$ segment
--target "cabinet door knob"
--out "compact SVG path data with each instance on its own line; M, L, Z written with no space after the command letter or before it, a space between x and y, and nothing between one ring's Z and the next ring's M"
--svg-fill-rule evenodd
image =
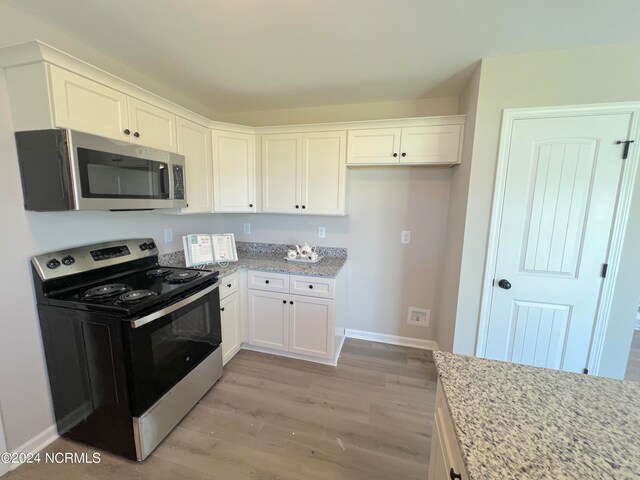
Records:
M306 205L302 205L302 209L306 209Z
M402 155L402 157L406 157L406 153L404 152L400 155Z
M313 289L313 285L309 285L309 289Z
M135 136L136 138L140 137L140 136L139 132L134 132L133 136L134 134L134 138Z
M462 478L461 474L455 472L453 468L451 468L449 474L450 479L453 480L462 480Z
M225 308L223 307L221 307L220 310L222 312L224 312Z
M251 204L250 202L249 207L251 207L252 209L253 205L252 202Z
M290 304L292 305L295 303L292 301L290 301Z
M295 208L298 209L301 207L299 205L295 205Z
M270 283L269 280L265 280L265 283L268 284Z
M226 285L228 286L226 287L231 288L232 286L232 284L230 283Z
M286 304L288 302L285 300L283 300L283 304Z
M129 129L125 129L123 132L124 134L129 135L130 135L130 131Z
M398 157L398 153L395 153L394 151L393 156L394 157Z

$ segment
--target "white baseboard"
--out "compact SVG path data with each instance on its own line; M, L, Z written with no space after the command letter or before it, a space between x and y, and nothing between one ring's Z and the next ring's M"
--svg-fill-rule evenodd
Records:
M337 362L336 359L324 359L295 353L272 349L264 347L243 343L242 349L275 355L300 360L326 365L333 366L337 366Z
M43 449L58 438L59 436L56 425L54 424L46 429L11 452L11 453L26 454L34 454ZM20 463L12 463L9 469L13 470L21 465Z
M435 351L439 350L438 344L435 341L411 338L365 331L358 330L346 329L345 333L346 337L351 338L371 341L376 342L422 349Z

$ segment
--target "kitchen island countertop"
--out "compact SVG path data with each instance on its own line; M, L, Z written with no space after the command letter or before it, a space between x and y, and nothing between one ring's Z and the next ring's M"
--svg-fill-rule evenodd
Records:
M470 480L512 478L523 479L640 479L640 384L591 376L501 362L434 351L435 361Z

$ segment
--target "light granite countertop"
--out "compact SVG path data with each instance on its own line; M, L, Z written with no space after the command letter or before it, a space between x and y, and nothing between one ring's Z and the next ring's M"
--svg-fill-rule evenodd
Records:
M325 257L317 264L303 264L287 262L285 258L287 245L271 244L248 244L242 245L238 241L238 261L229 263L228 266L208 265L203 268L220 271L220 277L224 277L244 268L269 272L320 277L335 278L346 262L346 249L334 249L326 248L318 252ZM180 251L167 254L160 255L159 262L163 265L181 267L185 267L184 253Z
M435 361L470 480L508 479L531 480L558 479L640 479L640 384L585 375L557 371L440 352L433 352Z

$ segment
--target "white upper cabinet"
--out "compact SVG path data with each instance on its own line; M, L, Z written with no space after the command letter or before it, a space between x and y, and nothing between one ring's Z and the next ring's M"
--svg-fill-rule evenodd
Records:
M256 195L255 188L256 166L255 161L255 136L250 134L238 133L224 131L212 130L214 194L214 212L256 212L255 199Z
M209 129L177 116L177 145L178 153L185 156L186 176L186 191L188 207L181 209L181 213L208 213L213 211L212 161L211 156L211 135Z
M262 211L270 213L298 213L301 209L300 201L301 189L301 167L300 162L302 150L302 134L274 134L262 136Z
M349 165L358 164L363 164L367 165L397 163L397 159L399 154L401 130L400 128L375 128L377 129L357 130L350 130L348 133L348 161Z
M173 152L177 152L176 137L176 116L167 111L145 102L129 97L128 102L130 141L150 147Z
M72 129L116 139L129 141L131 136L125 132L129 130L127 96L120 92L76 74L55 66L50 65L50 73L54 121L55 126Z
M168 111L126 95L104 85L58 67L50 65L50 77L53 105L54 123L56 127L64 127L110 138L127 141L150 147L173 152L177 152L176 141L176 116Z
M448 124L439 125L435 124L431 125L404 127L400 128L387 128L359 130L350 130L348 134L348 147L347 162L349 166L364 165L400 165L404 164L427 165L452 165L460 163L461 153L461 144L463 127L462 123Z
M301 133L271 134L262 136L262 211L270 213L289 213L335 215L345 215L346 165L346 132L342 131Z
M346 213L346 131L341 131L329 132L307 133L303 134L303 140L301 196L301 203L305 213L312 214L341 215Z

